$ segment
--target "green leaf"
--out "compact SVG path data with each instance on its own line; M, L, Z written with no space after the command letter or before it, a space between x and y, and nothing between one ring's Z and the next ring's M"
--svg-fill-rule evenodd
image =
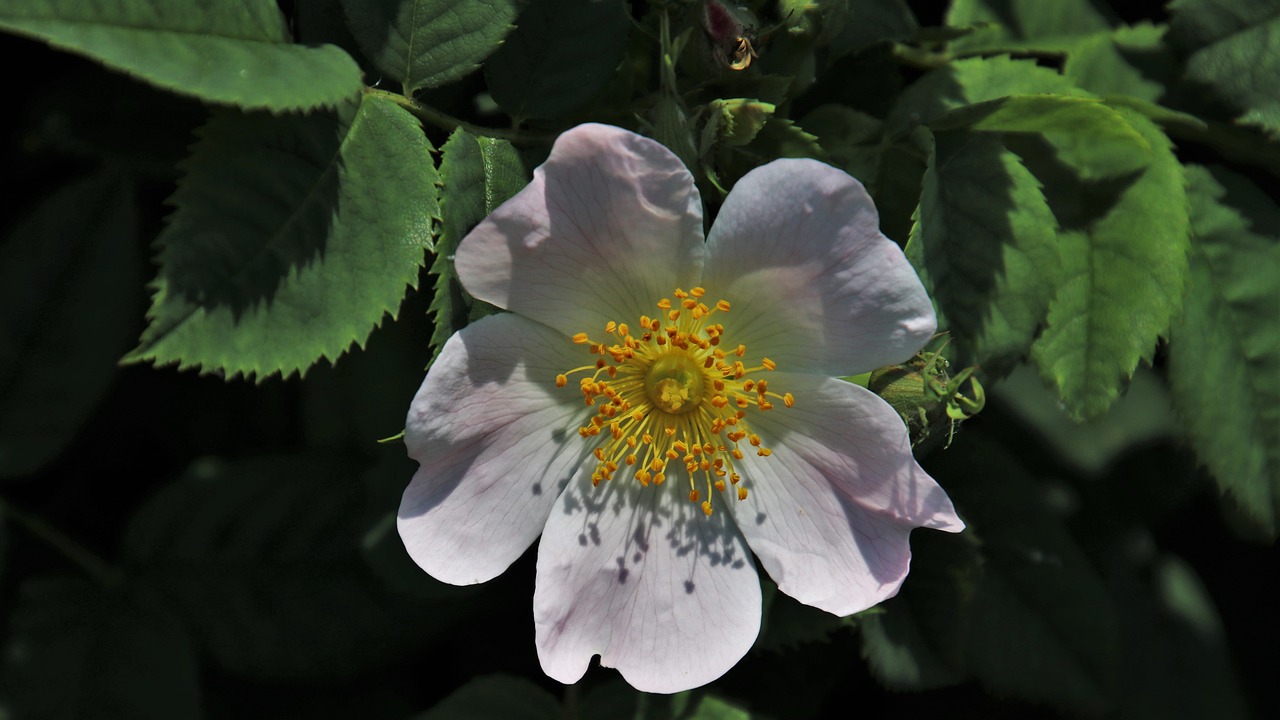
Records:
M108 593L77 577L37 576L21 584L4 651L3 684L7 689L5 703L16 717L49 718L125 717L141 720L182 720L202 717L199 675L191 644L179 623L153 598L133 593Z
M1051 69L1039 66L1032 60L1014 60L1004 56L958 60L929 73L906 89L893 108L886 122L889 134L906 131L922 123L929 123L953 109L1015 95L1038 94L1071 95L1088 97L1088 93L1075 87L1068 79Z
M428 711L415 716L413 720L557 720L561 715L559 703L552 695L527 679L503 675L489 675L471 680Z
M612 77L627 48L627 36L631 26L624 5L618 0L531 0L520 15L517 28L498 51L485 63L485 78L493 98L503 110L518 120L561 117L583 106L595 96Z
M1148 167L1113 188L1088 183L1050 182L1047 173L1037 175L1053 193L1048 197L1063 230L1059 235L1065 278L1051 304L1046 328L1031 351L1043 377L1055 386L1068 411L1077 417L1096 418L1110 407L1142 359L1150 360L1159 336L1167 334L1171 320L1180 313L1187 268L1189 225L1185 183L1181 167L1163 133L1147 119L1126 109L1118 111L1144 137L1155 157Z
M0 28L49 43L52 47L78 53L158 87L211 102L276 112L336 106L353 98L362 86L360 69L345 51L330 45L311 47L292 44L284 18L273 0L184 3L155 0L104 3L93 0L9 0L0 11Z
M799 124L817 137L830 162L857 178L873 192L877 185L879 165L882 153L881 143L883 124L881 120L841 105L827 104L818 107L806 115Z
M1224 3L1219 0L1176 0L1169 5L1173 15L1172 28L1179 45L1192 53L1186 62L1186 74L1192 80L1203 84L1214 94L1224 98L1240 112L1239 122L1261 127L1274 139L1280 138L1280 54L1273 50L1280 45L1280 0L1256 0Z
M1121 112L1094 98L1053 95L1011 95L997 99L973 104L953 110L927 123L934 131L960 128L1007 133L1040 133L1055 150L1059 160L1070 166L1082 180L1095 180L1138 172L1149 164L1152 158L1148 141L1132 125Z
M228 671L260 678L298 680L347 676L368 670L416 647L423 639L456 623L466 607L455 602L432 604L412 602L388 594L368 571L359 546L368 515L365 488L353 480L360 468L340 458L301 455L262 457L231 463L208 458L195 462L186 474L148 500L128 524L122 544L122 563L137 585L164 598L218 665Z
M953 44L953 48L962 51L1022 49L1036 48L1043 49L1060 47L1061 38L1109 31L1114 21L1114 16L1099 9L1097 4L1086 0L1057 0L1051 3L1040 0L954 0L946 16L946 25L954 27L982 26L977 32L958 38Z
M1191 273L1184 314L1172 330L1169 345L1169 376L1177 409L1199 459L1209 467L1222 490L1232 496L1244 512L1274 538L1280 530L1280 330L1276 322L1280 299L1280 208L1247 179L1222 169L1186 168L1190 182L1191 220L1195 239L1191 255Z
M421 88L436 87L461 78L478 68L481 61L497 50L513 27L519 3L513 0L342 0L352 32L364 53L374 62L378 69L401 84L407 96Z
M1168 88L1177 82L1176 68L1178 64L1171 50L1164 41L1167 28L1161 25L1142 23L1131 27L1122 26L1108 32L1100 32L1082 36L1068 46L1064 74L1079 86L1093 93L1106 96L1124 95L1152 102L1160 101L1165 95Z
M454 269L453 257L461 240L479 222L528 183L528 174L520 157L512 145L504 140L474 136L459 128L442 147L440 170L440 211L442 219L440 237L431 271L436 278L434 296L430 309L436 320L431 342L437 354L449 337L468 323L472 301L462 288Z
M432 218L437 215L436 173L429 144L415 119L389 101L370 93L337 113L275 118L264 114L223 114L204 128L173 203L177 208L157 243L159 270L147 329L126 362L148 361L232 376L292 375L303 371L323 357L333 361L353 344L361 345L388 313L395 317L406 286L416 286L425 248L430 247Z
M911 256L948 323L962 365L982 364L988 371L999 372L1026 355L1046 315L1060 272L1054 217L1035 178L995 135L952 131L936 134L936 149L924 178L917 235L910 242L920 245Z
M849 19L830 43L831 59L858 52L881 42L893 42L909 40L920 30L916 18L904 0L850 0L848 11Z
M104 173L66 186L36 208L0 245L0 478L32 473L54 458L67 446L104 394L116 373L116 362L137 329L139 269L139 242L132 183L118 175Z

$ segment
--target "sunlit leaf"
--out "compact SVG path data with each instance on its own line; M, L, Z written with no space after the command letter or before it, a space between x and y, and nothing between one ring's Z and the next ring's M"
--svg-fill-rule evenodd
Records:
M1143 136L1155 157L1149 166L1129 179L1104 188L1091 183L1056 183L1042 177L1062 229L1059 238L1065 276L1050 307L1046 328L1033 347L1033 356L1045 380L1054 385L1069 412L1078 417L1096 417L1110 407L1142 359L1150 360L1159 337L1167 335L1170 321L1180 313L1187 268L1189 229L1185 184L1182 169L1163 133L1147 119L1124 109L1125 120Z
M431 343L437 354L451 334L467 324L470 313L471 301L462 288L454 269L453 256L460 241L476 224L528 183L527 171L514 147L504 140L474 136L459 128L442 147L440 171L440 211L442 219L440 237L431 271L435 278L435 292L430 308L436 321Z
M54 47L80 54L164 89L246 109L267 109L275 112L336 106L352 99L361 87L361 70L345 51L330 45L314 47L292 44L284 17L273 0L238 0L186 3L156 0L104 3L91 0L8 0L0 11L0 28L47 42Z
M416 121L397 106L374 95L365 95L358 105L345 106L338 112L276 118L263 114L226 114L206 126L172 202L177 208L158 242L158 274L149 322L138 347L126 359L247 377L300 373L324 357L332 361L354 345L362 345L374 327L397 312L407 286L415 286L431 237L437 202L436 174L428 143Z
M520 14L516 29L497 52L485 63L485 78L494 100L509 114L519 120L559 117L579 108L592 99L611 78L627 47L626 39L631 25L621 0L531 0Z
M402 85L409 96L421 88L438 86L460 78L477 69L482 61L497 49L514 26L519 3L515 0L342 0L351 28L362 50L380 70Z
M1210 468L1221 489L1231 495L1244 511L1273 537L1280 531L1280 325L1276 324L1280 305L1280 208L1249 181L1227 170L1189 166L1192 232L1191 272L1185 310L1180 321L1174 325L1169 344L1169 375L1179 416L1188 431L1198 457Z
M916 235L908 252L945 317L963 365L982 364L988 371L999 372L1025 355L1045 318L1060 271L1054 217L1040 189L1040 183L1027 171L1017 156L1005 149L998 137L985 133L938 132L937 146L925 176Z

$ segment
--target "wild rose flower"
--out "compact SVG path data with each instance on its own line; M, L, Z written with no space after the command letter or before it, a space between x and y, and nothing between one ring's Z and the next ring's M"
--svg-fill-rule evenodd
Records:
M946 494L914 461L904 424L887 403L865 389L835 378L907 360L931 338L937 324L929 300L898 247L878 232L877 210L859 182L837 169L812 160L778 160L749 173L735 185L704 243L700 196L682 162L659 143L618 128L585 124L562 134L530 185L491 214L459 244L456 271L471 295L510 311L475 322L449 339L412 402L404 435L410 455L422 465L404 493L397 526L411 557L433 577L458 585L484 582L503 572L540 535L534 608L537 652L546 674L568 684L581 678L594 654L640 691L677 692L711 682L732 667L753 644L760 626L761 594L753 552L784 594L839 616L858 612L895 594L909 569L909 531L920 526L956 532L964 528Z

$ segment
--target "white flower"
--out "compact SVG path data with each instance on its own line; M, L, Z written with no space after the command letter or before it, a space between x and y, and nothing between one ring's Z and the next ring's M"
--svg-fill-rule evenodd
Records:
M429 574L451 584L483 583L501 573L540 535L534 605L537 650L546 674L568 684L581 678L594 654L641 691L676 692L712 682L750 649L760 629L761 595L752 552L785 594L840 616L860 611L895 594L909 569L909 532L920 525L954 532L964 528L945 493L914 461L903 421L885 402L865 389L835 378L907 360L931 338L936 324L930 301L898 247L878 232L877 210L861 185L847 174L812 160L777 160L738 181L704 243L700 197L684 165L660 144L619 128L585 124L562 134L531 183L464 238L455 257L458 274L470 294L510 311L475 322L449 340L412 402L405 434L410 455L422 465L402 498L398 529L411 556Z

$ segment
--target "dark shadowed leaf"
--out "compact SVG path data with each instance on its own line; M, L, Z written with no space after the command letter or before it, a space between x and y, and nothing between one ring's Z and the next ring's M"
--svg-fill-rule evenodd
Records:
M188 720L202 717L196 660L189 640L178 621L155 600L144 593L105 590L76 577L38 576L27 580L20 588L17 606L11 618L4 650L3 681L5 700L12 703L13 717L46 718L50 720L89 718L135 718L139 720Z
M532 682L522 678L503 675L489 675L472 680L451 694L430 710L415 716L413 720L556 720L562 716L559 704L553 696Z
M56 456L69 443L107 389L116 371L116 363L137 328L139 269L139 242L132 182L114 174L101 174L66 186L36 208L0 245L0 478L31 473Z
M530 0L520 16L515 30L500 49L485 63L485 77L494 100L508 113L518 120L559 117L579 108L594 97L611 77L626 51L630 22L621 0Z
M184 476L147 502L129 524L123 543L123 561L138 583L165 599L217 663L233 673L271 679L343 678L393 659L416 646L423 638L447 628L466 609L457 603L423 604L390 595L368 571L360 547L367 520L367 501L358 466L340 459L306 456L278 456L228 463L210 459L197 461Z
M1238 111L1240 122L1261 127L1275 140L1280 134L1280 55L1273 50L1280 44L1280 0L1256 0L1233 2L1217 0L1176 0L1169 5L1173 14L1172 31L1175 43L1185 52L1191 53L1186 65L1187 77L1202 84L1210 92L1227 100Z

